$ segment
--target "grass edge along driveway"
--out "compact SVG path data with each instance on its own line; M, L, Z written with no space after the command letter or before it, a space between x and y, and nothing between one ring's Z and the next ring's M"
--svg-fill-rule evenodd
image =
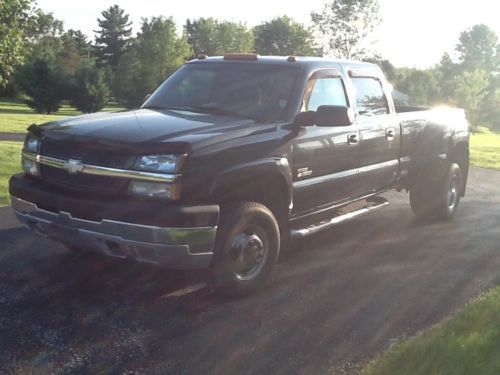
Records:
M500 373L500 287L497 286L464 307L459 313L411 339L395 344L384 354L370 363L363 371L363 375L389 375L393 374L404 375L424 375L443 374L466 375L470 374L495 375Z
M0 207L10 204L10 198L8 192L8 181L11 175L21 172L21 152L22 144L21 142L5 141L0 141Z

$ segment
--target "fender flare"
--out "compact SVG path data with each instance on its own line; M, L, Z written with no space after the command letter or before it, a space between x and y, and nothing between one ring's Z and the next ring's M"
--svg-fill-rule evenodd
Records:
M215 196L220 192L226 189L235 187L239 184L252 179L260 179L270 175L279 176L285 184L287 190L286 193L287 203L290 209L293 201L292 190L292 172L287 158L283 157L271 157L260 159L232 167L223 171L215 177L209 189L210 196Z

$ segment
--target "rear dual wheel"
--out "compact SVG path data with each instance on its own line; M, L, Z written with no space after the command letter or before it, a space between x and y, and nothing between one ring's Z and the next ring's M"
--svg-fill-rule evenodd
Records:
M414 189L410 191L410 204L412 209L416 216L422 219L430 219L451 220L456 213L460 200L460 194L462 190L463 180L462 174L459 165L455 163L451 163L445 176L437 181L432 181L422 187Z

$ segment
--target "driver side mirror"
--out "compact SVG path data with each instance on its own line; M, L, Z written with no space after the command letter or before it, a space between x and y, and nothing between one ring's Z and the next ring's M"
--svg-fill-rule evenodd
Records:
M321 127L348 126L354 123L354 111L350 108L346 106L323 105L318 107L316 111L300 112L295 119L294 124L296 126L311 126L315 125Z

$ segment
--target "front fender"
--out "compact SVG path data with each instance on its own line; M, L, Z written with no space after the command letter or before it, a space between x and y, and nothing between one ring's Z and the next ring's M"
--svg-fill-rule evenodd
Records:
M281 157L269 157L238 165L227 169L221 172L214 180L211 185L209 192L211 196L216 196L222 192L235 187L244 186L248 181L257 180L271 176L279 176L287 190L282 193L286 195L288 204L291 205L292 199L292 172L287 158Z

